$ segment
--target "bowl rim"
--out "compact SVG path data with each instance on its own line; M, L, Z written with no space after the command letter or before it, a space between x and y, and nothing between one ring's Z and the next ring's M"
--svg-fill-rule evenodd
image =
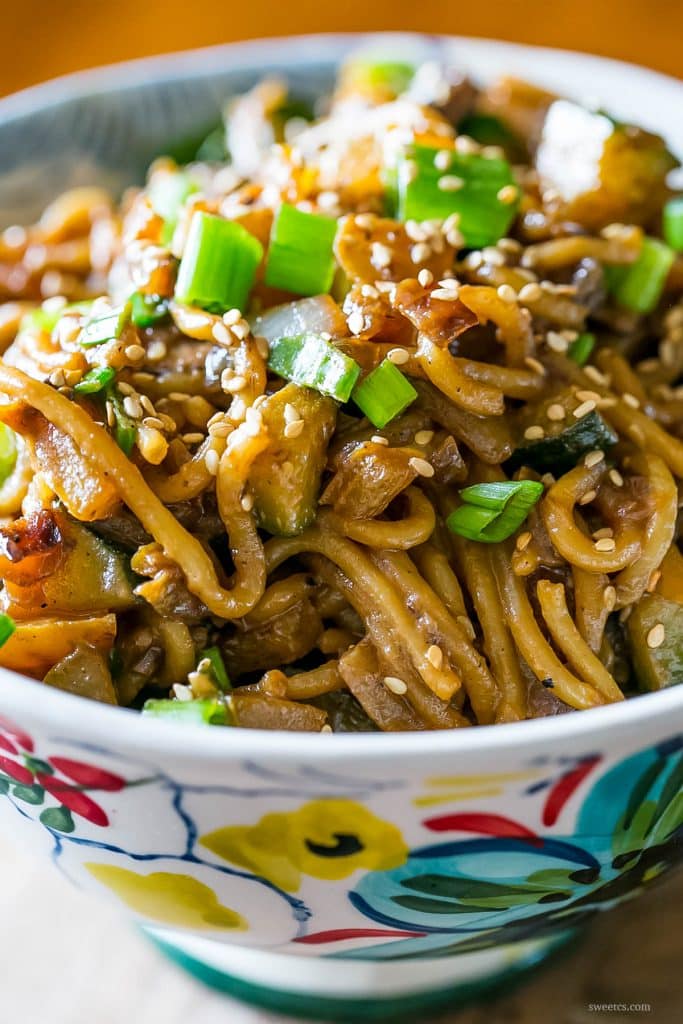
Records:
M152 752L178 754L181 758L219 760L229 757L301 758L304 754L317 757L410 758L517 748L532 742L538 745L634 730L639 725L668 722L672 729L683 724L683 686L585 711L492 726L479 726L466 729L404 733L341 733L330 742L329 735L246 729L208 729L145 718L138 712L127 708L113 707L56 690L8 669L0 668L0 724L5 713L25 713L28 720L40 720L49 732L86 732L89 741L111 746L116 727L116 746ZM152 74L159 81L201 78L226 67L226 56L230 58L233 71L270 63L285 65L289 61L280 53L283 42L298 50L297 67L337 62L343 54L358 43L401 39L434 46L458 44L464 52L486 48L505 54L529 55L533 78L533 61L561 56L582 66L585 73L596 67L658 86L683 88L676 78L635 64L586 53L482 38L405 32L337 33L332 32L247 40L135 59L68 74L30 87L0 99L0 130L3 125L71 100L105 93L113 88L132 89L149 81Z

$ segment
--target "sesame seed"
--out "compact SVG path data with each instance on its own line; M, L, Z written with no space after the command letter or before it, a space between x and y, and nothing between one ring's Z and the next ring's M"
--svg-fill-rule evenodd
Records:
M548 331L546 338L546 342L549 348L558 353L565 353L568 348L568 341L560 333L553 331Z
M615 586L606 586L603 592L603 605L609 612L613 611L616 603L616 595L617 597Z
M245 320L241 320L231 328L232 332L239 340L243 340L250 334L250 326Z
M596 367L591 365L587 365L583 369L584 374L591 380L598 385L607 386L609 382L609 378Z
M154 340L148 345L147 352L147 357L148 361L154 362L162 360L167 354L167 346L162 340Z
M479 269L484 261L481 251L474 250L465 257L464 264L468 270L475 270Z
M443 301L457 301L459 294L458 288L452 287L448 288L440 288L434 289L431 293L431 298Z
M136 362L142 360L145 356L145 350L140 344L131 344L126 347L124 351L126 358L132 362Z
M430 443L434 436L434 430L423 429L416 432L414 436L415 443L420 446L424 446Z
M425 242L419 242L412 246L410 252L411 261L416 264L426 262L432 254L432 248Z
M492 246L488 246L481 250L484 261L494 266L503 266L505 263L505 257L498 249Z
M123 400L123 408L127 415L134 419L141 419L143 415L143 408L138 398L133 396L127 395Z
M427 478L433 477L435 472L433 466L425 459L418 457L411 457L408 463L409 467L418 475Z
M363 284L361 288L361 293L363 297L370 298L379 298L379 294L376 288L369 284Z
M566 418L566 410L560 403L552 403L547 409L546 414L548 419L552 421L559 422Z
M231 327L238 323L241 319L241 313L239 309L235 308L232 308L225 312L222 318L223 322L227 327Z
M590 390L577 390L576 396L581 402L588 401L593 401L597 402L600 398L600 395L595 392Z
M516 540L516 548L520 551L524 551L532 540L532 535L530 531L525 531L518 536Z
M448 150L439 150L434 157L434 165L437 170L442 171L446 171L450 167L452 160L452 152Z
M661 646L665 639L665 626L660 622L653 626L648 633L646 638L647 646L651 649L655 649Z
M613 538L609 537L601 537L595 541L594 546L596 551L605 552L611 552L615 550L616 544Z
M65 377L63 369L57 368L49 375L48 380L51 385L57 388L63 387L65 383Z
M392 259L391 251L385 244L378 242L373 242L371 248L371 261L373 265L379 269L384 269L390 266Z
M527 440L539 440L545 437L545 431L543 427L539 425L530 425L524 432L524 438Z
M573 411L573 415L577 420L585 416L596 408L596 402L593 400L586 400Z
M181 702L190 702L193 698L191 687L184 684L177 683L172 686L173 693L176 699Z
M597 490L591 489L578 499L578 505L583 506L589 504L594 501L597 495Z
M520 253L522 249L521 245L517 240L503 236L496 244L497 248L504 252L512 255L516 255Z
M405 682L399 678L391 676L388 676L383 679L384 686L393 693L397 695L404 695L407 691L407 686Z
M294 405L290 403L286 403L284 410L284 419L286 423L298 422L301 419L301 415Z
M410 240L418 242L424 241L428 238L428 233L423 226L413 219L409 219L405 225L405 230L408 237Z
M505 157L505 152L501 146L493 145L488 145L481 148L481 155L486 159L501 159Z
M106 415L107 423L109 427L114 427L116 424L116 417L114 407L111 401L107 400L105 404Z
M584 461L585 468L591 468L597 465L604 460L604 452L600 450L595 450L586 454Z
M406 349L398 347L390 349L387 353L387 359L396 365L403 365L409 361L410 355Z
M451 228L445 235L446 240L449 245L456 250L462 248L465 243L465 236L456 228Z
M152 417L156 415L156 411L152 402L150 398L146 395L140 395L139 399L144 410Z
M427 659L434 668L438 670L442 667L443 661L443 653L440 647L436 645L431 645L427 650L426 655Z
M325 190L320 192L317 197L317 203L319 208L327 210L336 209L339 205L339 196L337 192L329 190Z
M204 459L206 467L209 473L214 476L217 474L219 466L220 458L217 452L213 449L209 449L206 453Z
M230 347L234 343L234 338L231 332L221 320L213 325L211 333L214 339L220 344L226 347Z
M592 535L594 539L599 539L613 536L613 531L611 527L603 527L594 531Z
M432 284L434 279L433 275L429 269L424 268L419 271L417 279L419 283L422 287L428 287Z
M519 292L519 300L525 303L534 302L540 299L543 294L542 290L538 284L534 282L531 282L524 285Z
M373 443L384 446L389 446L389 440L381 435L372 435L370 439Z
M229 423L223 422L217 422L209 425L209 433L211 437L222 438L227 437L231 432L233 428Z
M640 402L632 393L626 392L621 395L622 401L630 407L637 410L640 406Z
M131 395L135 394L134 388L126 382L119 382L117 386L119 391L123 395Z
M542 363L538 360L533 357L525 357L524 362L526 366L534 372L541 375L545 375L545 369Z
M497 289L497 296L503 301L507 303L515 303L517 300L517 294L514 288L508 284L501 284Z
M364 319L363 315L360 311L356 310L347 317L347 324L349 329L353 335L359 335L364 330Z
M363 213L355 215L355 223L363 229L371 229L374 225L375 219L374 215L367 213Z
M178 392L174 391L169 393L168 398L173 402L183 403L188 400L191 396L187 393L183 392Z
M181 435L181 440L188 445L192 445L202 443L204 439L204 434L197 432L192 433L188 433ZM155 424L149 424L147 420L143 421L144 426L151 425L157 425ZM161 421L155 421L159 423Z
M518 197L518 191L517 187L511 184L509 184L502 187L497 193L497 199L505 205L509 205L515 202Z
M223 390L231 394L236 394L245 388L247 382L244 376L239 375L235 375L223 382L222 378L221 381Z
M305 424L303 418L296 421L287 423L284 428L284 436L289 439L294 439L300 436L303 431Z
M456 152L464 155L477 153L481 150L479 144L473 139L466 135L459 135L454 142Z
M465 184L464 179L456 175L443 175L438 180L438 187L440 191L452 192L460 190Z
M624 479L622 475L616 468L612 468L609 472L608 476L610 480L615 486L620 487L624 485Z
M246 512L252 511L254 504L254 497L250 494L245 494L241 499L240 503L242 508Z
M262 431L263 425L263 421L261 413L257 410L253 408L247 408L245 414L245 421L251 432L254 436Z

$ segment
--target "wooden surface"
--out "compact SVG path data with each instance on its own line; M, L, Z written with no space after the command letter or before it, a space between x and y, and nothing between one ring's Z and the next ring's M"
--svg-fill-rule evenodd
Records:
M373 0L345 0L341 3L321 3L317 0L292 0L288 3L275 3L271 0L249 0L243 4L210 0L24 0L2 0L3 55L0 64L0 95L68 71L150 54L260 36L327 31L413 30L483 36L594 52L647 65L680 77L683 67L683 0L490 0L486 3L445 3L441 0Z
M166 962L119 913L71 887L48 863L32 859L0 840L0 922L0 1023L5 1024L278 1024L287 1024L287 1019L249 1009L207 989ZM598 919L584 941L545 970L538 970L529 983L497 1002L440 1018L441 1024L628 1024L679 1024L683 1016L683 986L681 979L683 936L679 921L683 904L683 871L676 876L651 888L642 898ZM592 1004L649 1004L650 1010L626 1012L591 1009Z

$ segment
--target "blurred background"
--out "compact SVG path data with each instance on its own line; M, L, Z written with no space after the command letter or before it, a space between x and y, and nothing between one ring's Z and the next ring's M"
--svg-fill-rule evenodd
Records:
M399 29L489 37L587 51L646 65L678 77L682 75L683 0L496 0L446 4L441 0L373 0L345 0L338 4L311 0L277 3L272 0L248 0L244 4L199 0L29 0L11 4L6 0L2 5L2 27L5 46L0 67L0 95L70 71L147 55L241 39L297 33Z

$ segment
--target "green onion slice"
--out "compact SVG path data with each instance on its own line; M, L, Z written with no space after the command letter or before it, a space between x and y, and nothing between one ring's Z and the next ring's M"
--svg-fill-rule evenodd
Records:
M16 625L13 619L9 615L2 613L0 616L0 647L2 647L9 639L16 629Z
M474 484L459 492L463 504L447 517L447 526L455 533L474 541L489 543L497 543L509 537L522 525L530 510L542 495L544 488L542 483L528 480Z
M163 297L136 292L130 297L131 309L131 319L135 326L145 328L153 326L166 319L169 315L169 300Z
M333 246L337 228L337 220L319 214L307 213L284 203L280 208L273 225L264 282L269 286L308 296L325 293L331 289L335 271L335 262Z
M109 341L119 339L130 320L131 312L130 302L109 311L103 315L89 320L81 330L78 340L83 347L91 347L105 343Z
M360 374L360 367L355 361L317 334L305 333L297 336L281 338L271 343L268 366L276 374L295 383L312 388L341 402L348 402Z
M113 409L115 421L114 435L118 445L126 455L130 456L137 437L137 426L124 410L122 397L115 387L110 386L107 390L107 398Z
M263 256L263 248L258 240L240 224L197 210L192 218L183 256L179 268L175 292L177 302L198 306L217 314L235 307L244 312L258 266Z
M365 55L360 54L352 58L343 68L343 80L353 88L384 89L396 97L407 90L415 74L415 65L409 61L389 60L375 58L369 53Z
M353 401L375 427L382 428L407 408L417 397L417 392L397 366L388 359L384 359L355 389L352 395Z
M16 464L17 454L17 438L15 433L5 423L0 423L0 486L9 478L13 471Z
M94 368L84 375L80 381L74 387L75 392L83 394L94 394L103 391L114 379L116 375L116 371L112 367L107 366Z
M505 202L498 197L502 189L515 184L509 163L503 158L487 158L478 154L460 154L456 152L418 145L407 147L397 166L398 217L402 220L444 220L456 212L460 217L459 227L467 247L478 248L496 243L507 231L515 217L518 203L512 191L513 202ZM440 152L449 153L448 166L443 166Z
M567 351L568 357L580 366L585 365L589 358L596 344L596 336L590 332L582 332L569 346Z
M189 196L198 191L198 186L185 171L179 171L154 175L148 187L148 195L150 203L155 213L162 218L167 226L174 229L177 222L180 210Z
M223 692L228 692L232 690L232 686L227 671L221 652L217 646L212 646L205 649L201 652L200 659L208 659L211 664L211 672L216 683Z
M228 707L224 701L219 699L210 699L183 701L171 699L148 699L143 706L142 713L146 717L163 718L168 720L210 725L231 725L231 718Z
M667 277L676 255L672 248L657 239L646 237L643 241L641 251L637 260L629 266L610 267L607 276L608 287L618 304L637 313L644 314L652 312L656 307L662 294Z
M666 243L677 252L683 252L683 195L671 199L665 204L663 212L663 232Z

